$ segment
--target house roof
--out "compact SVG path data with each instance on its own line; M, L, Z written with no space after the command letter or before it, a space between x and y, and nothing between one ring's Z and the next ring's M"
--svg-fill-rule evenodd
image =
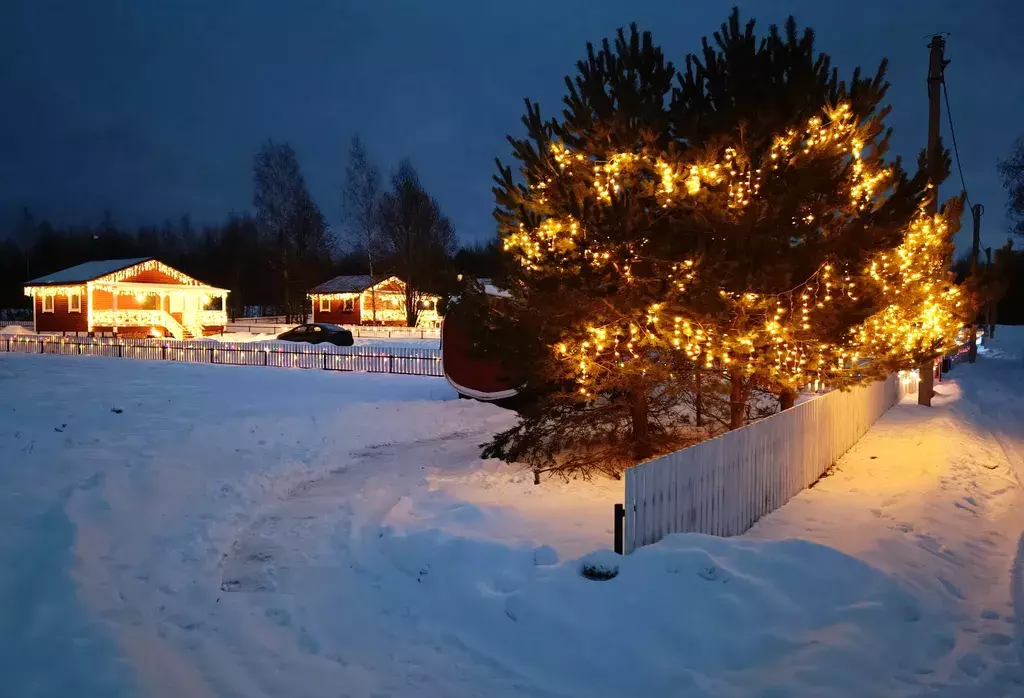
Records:
M379 277L374 281L369 275L345 275L336 277L313 288L309 294L352 293L360 293L393 277Z
M27 281L26 286L33 286L57 284L67 284L84 283L117 271L148 261L151 257L90 261Z

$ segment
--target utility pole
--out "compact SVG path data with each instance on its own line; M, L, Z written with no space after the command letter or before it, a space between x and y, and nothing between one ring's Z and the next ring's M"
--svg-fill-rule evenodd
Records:
M986 316L985 320L987 327L987 334L988 338L994 338L993 306L990 302L986 307ZM986 258L986 266L988 270L991 266L992 262L991 253L991 247L985 248Z
M976 204L972 207L973 227L973 236L971 266L971 277L977 280L980 249L980 231L981 217L984 212L984 207L980 204ZM975 363L977 355L977 314L970 327L971 336L970 338L969 363Z
M941 35L936 34L929 45L930 52L928 77L927 81L929 106L927 163L931 192L931 196L928 205L928 212L933 216L938 213L938 184L941 155L940 138L941 112L941 94L943 79L943 71L946 64L944 57L945 42ZM934 360L928 360L919 367L919 382L918 405L931 406L931 400L934 390Z

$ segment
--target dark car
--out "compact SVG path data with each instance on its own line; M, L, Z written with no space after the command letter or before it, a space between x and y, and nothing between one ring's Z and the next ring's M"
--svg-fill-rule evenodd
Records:
M317 344L325 342L340 346L352 346L354 342L352 333L343 327L328 323L310 323L312 324L301 325L278 335L277 339L282 340Z

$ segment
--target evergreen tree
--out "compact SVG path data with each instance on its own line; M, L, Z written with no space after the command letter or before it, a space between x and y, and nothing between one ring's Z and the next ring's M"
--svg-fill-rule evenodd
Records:
M919 212L931 192L924 170L908 179L898 161L886 163L884 62L874 77L840 81L825 54L815 54L811 30L798 34L794 20L760 40L735 11L699 56L687 56L687 72L679 77L646 32L623 32L579 63L576 79L568 79L563 118L542 120L539 107L527 100L526 139L509 138L522 181L499 162L495 214L505 250L518 260L508 286L512 296L508 314L492 317L490 329L534 404L515 428L497 436L484 454L524 459L536 468L575 472L597 467L613 470L686 441L678 413L688 394L721 384L728 395L730 429L743 425L751 390L762 388L788 392L817 379L839 387L871 378L865 366L881 371L941 349L957 319L953 307L960 302L934 263L943 259L953 229L945 216L928 219ZM926 325L902 353L890 336L915 324ZM898 297L900 292L937 305L925 312ZM923 249L929 253L915 266L900 262Z

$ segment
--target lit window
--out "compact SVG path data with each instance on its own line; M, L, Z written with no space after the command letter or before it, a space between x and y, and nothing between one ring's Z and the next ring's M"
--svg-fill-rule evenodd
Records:
M54 313L54 295L43 295L42 308L44 313Z
M319 310L322 312L330 312L331 308L331 303L329 297L321 296L319 300Z
M350 298L344 300L344 309L346 312L350 312L354 310L354 299Z
M71 293L69 296L69 312L77 313L81 313L81 297L79 293Z

